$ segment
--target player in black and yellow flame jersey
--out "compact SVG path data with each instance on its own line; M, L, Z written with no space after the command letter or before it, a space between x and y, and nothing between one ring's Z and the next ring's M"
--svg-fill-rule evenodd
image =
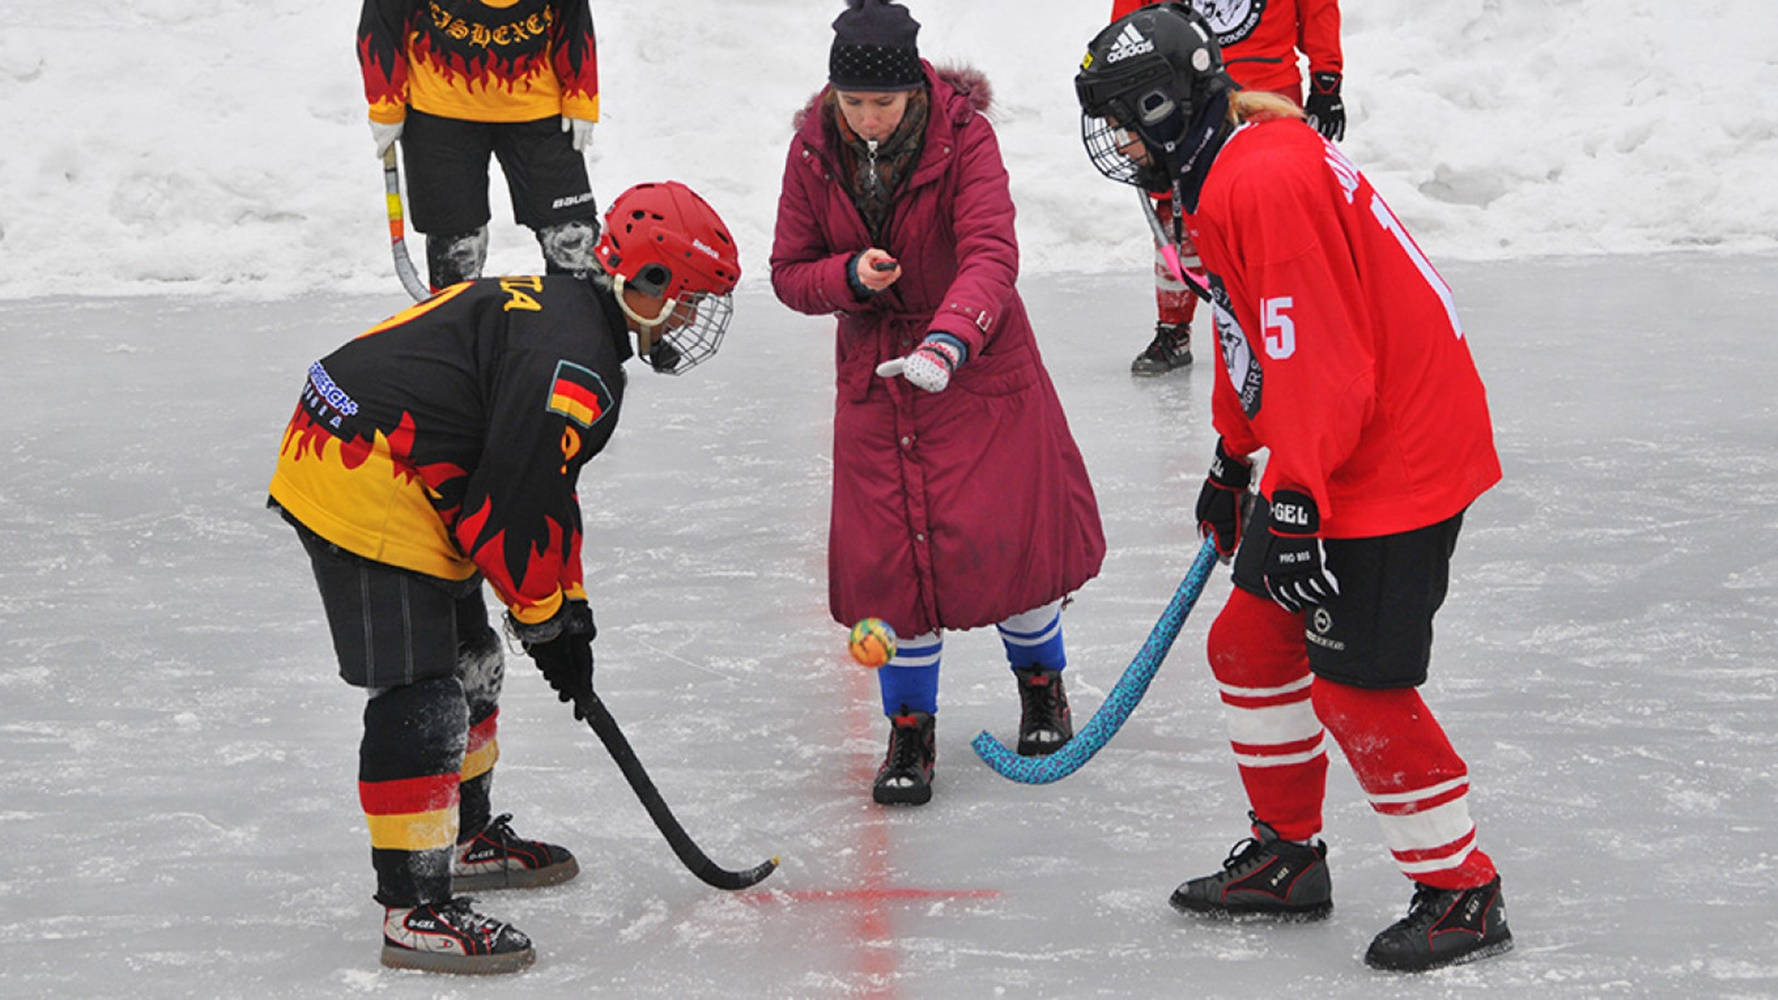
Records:
M737 249L717 213L687 187L669 182L635 186L613 202L590 274L489 278L455 285L373 328L311 365L270 485L270 504L294 525L312 561L344 680L369 691L359 765L360 801L370 829L378 901L385 905L383 964L452 972L511 972L533 961L531 942L509 925L481 916L453 891L554 884L578 873L574 857L561 847L518 837L488 804L503 657L481 596L484 579L507 608L507 623L564 702L591 695L593 621L583 583L577 478L583 465L603 449L616 427L625 389L624 361L638 352L657 372L681 373L714 353L728 324L739 270Z
M597 235L598 213L584 159L600 109L595 31L588 0L363 0L356 46L376 154L380 159L398 139L406 162L412 225L425 235L429 275L433 289L480 276L488 243L488 170L490 158L497 159L507 182L515 221L535 231L548 273L584 271Z

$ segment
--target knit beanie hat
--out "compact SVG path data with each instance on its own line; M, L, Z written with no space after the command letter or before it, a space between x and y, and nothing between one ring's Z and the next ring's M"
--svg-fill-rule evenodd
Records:
M851 91L890 91L916 89L925 83L916 44L919 27L906 8L889 0L847 0L847 8L833 22L835 37L830 53L830 82L835 89Z

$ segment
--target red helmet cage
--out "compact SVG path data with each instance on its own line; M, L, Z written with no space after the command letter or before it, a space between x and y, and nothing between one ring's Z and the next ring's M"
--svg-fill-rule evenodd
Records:
M593 253L606 273L622 276L626 285L648 294L678 299L685 292L726 295L736 287L740 273L737 248L731 234L713 208L687 186L675 181L638 184L618 196L606 213L603 233Z

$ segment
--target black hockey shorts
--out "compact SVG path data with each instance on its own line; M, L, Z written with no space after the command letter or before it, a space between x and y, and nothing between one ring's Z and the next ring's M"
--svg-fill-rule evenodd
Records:
M352 686L386 688L453 676L457 673L459 642L489 631L478 575L458 585L362 558L336 546L300 525L296 531L309 555L330 628L341 677Z
M1324 540L1328 568L1338 580L1340 593L1325 604L1307 610L1304 640L1311 669L1319 677L1360 688L1391 689L1418 687L1426 681L1433 633L1432 622L1448 591L1449 567L1464 516L1461 512L1448 520L1412 531L1370 538ZM1270 518L1264 499L1257 502L1234 561L1234 585L1268 600L1263 574Z
M490 154L499 160L510 193L515 222L533 229L570 220L595 218L599 211L591 190L583 154L575 150L558 117L515 123L482 123L430 115L410 108L401 136L411 223L418 232L443 236L472 232L486 225L490 219L488 166Z

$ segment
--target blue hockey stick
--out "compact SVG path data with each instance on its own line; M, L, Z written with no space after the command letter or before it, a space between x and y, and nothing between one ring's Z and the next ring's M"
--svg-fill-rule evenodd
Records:
M1103 704L1083 728L1052 755L1033 757L1019 756L984 730L970 744L983 761L1004 777L1026 784L1048 784L1072 774L1108 743L1138 705L1218 562L1214 541L1207 539L1135 658L1109 692Z

